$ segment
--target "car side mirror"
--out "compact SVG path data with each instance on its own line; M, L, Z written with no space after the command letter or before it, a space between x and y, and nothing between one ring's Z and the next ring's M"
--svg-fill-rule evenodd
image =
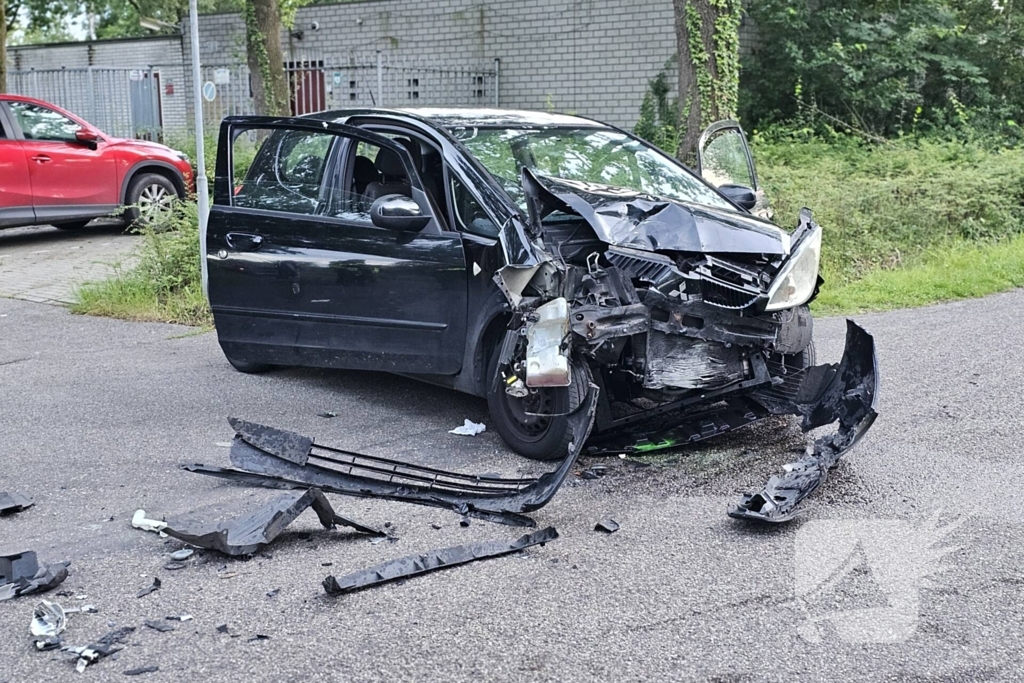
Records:
M751 188L743 185L727 184L723 184L716 189L737 205L749 211L753 210L757 203L757 196L755 191Z
M430 216L424 215L417 203L410 198L399 194L392 194L379 197L372 204L370 208L371 222L377 227L405 232L418 232L430 222Z
M99 137L95 132L83 128L79 128L75 133L75 140L92 149L96 149Z

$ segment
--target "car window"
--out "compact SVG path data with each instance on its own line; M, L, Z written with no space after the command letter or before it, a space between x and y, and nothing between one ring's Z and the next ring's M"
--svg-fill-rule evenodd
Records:
M13 101L9 103L10 110L22 131L25 140L52 141L60 141L67 142L76 140L75 132L83 127L68 118L50 109L29 103Z
M325 198L322 188L328 157L337 136L326 133L298 130L258 130L249 130L236 137L232 144L232 181L234 188L233 205L242 207L305 214L323 213Z
M477 200L454 174L448 173L451 180L451 191L453 211L459 228L464 231L469 233L493 238L498 236L499 228L484 210Z
M560 127L532 129L479 127L475 128L456 128L451 131L490 172L516 202L525 207L525 199L520 185L519 172L525 166L542 175L621 188L656 196L719 207L732 208L731 204L656 148L615 130L589 127Z
M741 132L734 128L728 128L716 134L701 151L702 167L701 165L702 176L709 182L717 187L727 184L734 184L752 188L757 184L751 171L746 145Z
M349 167L346 175L349 179L349 185L344 188L338 188L333 192L328 210L329 215L349 221L359 222L371 225L370 208L375 198L389 193L410 194L407 184L401 188L385 186L383 176L374 164L382 152L379 146L359 139L351 148L348 160Z

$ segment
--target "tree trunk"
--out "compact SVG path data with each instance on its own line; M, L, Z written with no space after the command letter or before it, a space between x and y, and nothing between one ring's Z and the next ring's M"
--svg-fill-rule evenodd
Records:
M6 0L0 0L0 93L7 93L7 64L6 47L7 29L6 6Z
M679 126L681 133L677 157L687 165L695 166L697 141L703 129L714 121L735 117L738 95L739 73L739 42L738 38L741 4L740 0L674 0L674 10L678 57Z
M289 90L284 68L280 37L281 15L279 0L245 0L244 15L246 26L247 63L250 70L255 112L259 115L290 116Z

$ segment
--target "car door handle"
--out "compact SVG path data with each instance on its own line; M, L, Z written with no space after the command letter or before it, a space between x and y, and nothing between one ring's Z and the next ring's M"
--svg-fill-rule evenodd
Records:
M30 158L40 164L50 163L51 159L48 155L36 155Z
M256 234L232 232L225 235L225 239L229 247L238 251L253 251L257 250L262 246L263 240L262 236Z

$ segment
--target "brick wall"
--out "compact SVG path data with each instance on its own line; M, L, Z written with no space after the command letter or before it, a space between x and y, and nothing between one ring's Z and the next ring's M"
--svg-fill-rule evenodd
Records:
M628 127L635 123L646 84L676 51L671 0L435 0L365 0L356 2L307 6L298 11L293 32L302 31L301 38L282 32L285 60L323 59L327 67L345 62L354 54L367 55L379 49L398 59L428 56L437 61L492 68L494 58L500 59L500 104L505 107L571 112ZM192 107L188 21L184 21L182 36L8 48L13 69L39 69L89 65L140 67L158 64L161 74L163 116L167 135L174 137L188 130ZM200 48L203 65L228 65L245 63L244 23L238 14L213 14L200 17ZM748 53L756 40L751 25L745 20L741 30L741 50ZM385 106L406 106L413 102L385 101ZM430 92L422 92L422 102L429 103Z
M477 64L491 69L494 58L500 58L500 103L507 107L573 112L627 126L634 124L647 81L659 70L675 50L671 0L520 0L514 3L491 0L439 0L427 3L416 0L368 0L361 2L308 6L298 10L294 30L304 32L300 40L281 33L287 61L290 48L295 58L321 57L327 62L343 59L345 55L381 49L398 56L430 55L434 59ZM237 14L202 16L200 25L202 59L208 63L229 63L244 55L244 24ZM318 22L318 30L311 30L312 22Z

